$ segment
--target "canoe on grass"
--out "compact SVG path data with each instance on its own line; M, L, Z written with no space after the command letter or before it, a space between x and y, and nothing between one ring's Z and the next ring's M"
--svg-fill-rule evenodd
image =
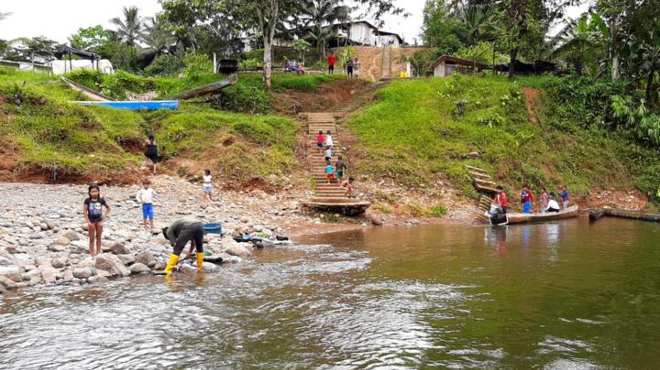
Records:
M558 212L538 213L525 214L523 213L507 213L508 223L509 224L529 223L550 221L563 219L577 217L579 209L578 205L574 205Z
M146 111L163 109L174 110L178 109L179 105L179 100L162 100L158 101L154 100L155 101L75 101L72 103L88 106L102 106L116 109L131 110L142 110Z

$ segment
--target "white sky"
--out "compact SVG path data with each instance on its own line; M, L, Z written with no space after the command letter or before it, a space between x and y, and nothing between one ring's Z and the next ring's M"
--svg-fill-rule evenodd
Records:
M8 12L13 13L0 22L0 39L11 40L20 37L26 37L45 36L60 42L66 42L68 37L80 28L100 24L108 28L113 28L109 21L111 18L121 16L122 8L126 6L138 6L143 17L152 16L162 8L157 0L14 0L2 0L0 7L0 12L4 13ZM394 0L397 5L404 8L411 16L404 18L400 16L385 16L384 30L397 33L403 36L407 42L412 43L416 37L419 43L419 37L423 21L423 11L425 0ZM568 14L573 18L582 13L587 7L583 5L569 10Z

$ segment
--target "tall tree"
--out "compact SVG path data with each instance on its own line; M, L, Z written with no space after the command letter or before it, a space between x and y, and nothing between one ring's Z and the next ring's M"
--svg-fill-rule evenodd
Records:
M343 4L342 0L303 0L302 7L297 22L303 29L309 29L307 33L314 41L318 51L323 57L326 53L326 48L327 40L336 34L336 29L330 26L336 23L348 22L351 8Z
M100 25L96 25L96 26L84 28L80 28L76 33L69 37L69 41L72 47L82 49L96 51L104 45L111 41L113 37L112 32L105 29Z
M422 34L425 44L439 49L439 53L445 53L450 54L455 52L467 43L464 41L465 30L465 26L461 20L451 11L450 7L445 0L427 0L425 6Z
M174 35L173 28L163 16L149 17L145 23L143 40L147 46L149 46L158 56L165 50L176 43L176 39Z
M533 50L543 43L544 38L552 24L558 19L562 18L564 9L575 2L575 0L502 0L498 4L498 12L497 21L505 27L500 28L499 44L507 48L510 57L509 72L509 77L513 77L515 73L515 63L520 54Z
M123 19L118 17L112 18L111 21L117 28L116 32L119 38L131 47L135 46L137 41L142 38L143 24L141 17L139 15L139 11L137 7L123 7Z

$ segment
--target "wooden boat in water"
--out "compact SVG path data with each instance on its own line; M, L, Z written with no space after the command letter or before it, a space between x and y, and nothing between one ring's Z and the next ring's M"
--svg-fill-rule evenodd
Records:
M507 213L507 224L533 223L551 221L564 219L577 217L578 215L579 208L576 204L558 212L536 213L532 213L528 214L524 213Z

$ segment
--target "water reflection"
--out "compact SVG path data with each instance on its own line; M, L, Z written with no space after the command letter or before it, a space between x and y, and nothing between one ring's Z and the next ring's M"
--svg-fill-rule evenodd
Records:
M191 368L299 368L303 369L406 368L538 368L561 369L588 368L655 368L660 361L660 254L658 225L604 220L593 226L579 220L539 225L515 225L497 228L442 226L373 229L326 236L309 241L316 244L257 251L255 260L222 267L220 273L180 275L167 284L162 277L142 277L99 286L57 287L5 297L0 302L0 362L2 369Z

